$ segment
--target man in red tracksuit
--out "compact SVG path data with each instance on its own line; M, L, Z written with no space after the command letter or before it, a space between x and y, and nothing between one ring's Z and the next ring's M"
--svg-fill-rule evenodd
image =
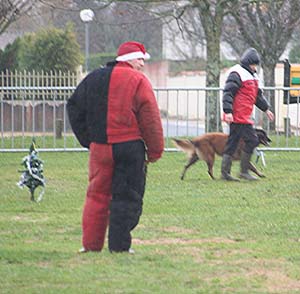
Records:
M236 149L240 139L243 138L245 145L241 155L241 169L240 178L248 180L256 180L257 178L249 174L249 164L254 148L258 146L259 142L255 131L253 127L254 122L251 119L251 117L254 105L264 112L270 120L274 120L274 115L269 109L269 105L258 85L258 78L256 74L256 67L260 62L260 58L255 48L250 48L245 51L241 58L240 63L231 68L226 82L223 94L223 102L224 120L230 124L230 132L223 156L221 169L222 179L230 181L239 181L230 174L232 162L232 156Z
M89 149L89 181L83 213L82 222L83 235L82 239L83 247L80 252L95 251L102 251L107 227L109 222L109 251L114 252L131 252L131 232L137 225L142 212L143 198L145 189L146 167L146 162L155 162L162 156L164 145L163 131L158 107L151 84L141 71L144 65L144 60L150 58L143 45L137 42L127 42L120 45L116 61L109 63L104 67L91 72L78 86L68 101L67 108L70 122L73 130L81 145Z

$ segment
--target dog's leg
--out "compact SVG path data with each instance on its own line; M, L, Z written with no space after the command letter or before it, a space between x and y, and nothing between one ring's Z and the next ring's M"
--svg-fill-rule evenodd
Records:
M213 180L216 178L213 176L213 168L214 162L207 162L208 172L208 173Z
M188 168L199 160L199 159L196 153L193 153L192 157L189 160L188 164L185 166L181 176L181 180L183 180L186 172Z
M250 170L256 174L258 176L262 178L263 178L266 176L257 170L257 168L253 165L254 164L250 162L249 165L249 170Z
M213 168L215 160L215 156L209 156L206 161L207 166L208 170L207 171L210 176L214 181L215 178L213 172Z

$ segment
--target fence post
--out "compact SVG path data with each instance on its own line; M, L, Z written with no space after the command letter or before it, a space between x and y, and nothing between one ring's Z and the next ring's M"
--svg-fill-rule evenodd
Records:
M291 135L291 128L290 119L289 117L285 117L284 120L284 132L286 136L290 137Z
M57 119L56 122L56 137L57 139L61 139L62 137L63 124L63 120L61 119Z

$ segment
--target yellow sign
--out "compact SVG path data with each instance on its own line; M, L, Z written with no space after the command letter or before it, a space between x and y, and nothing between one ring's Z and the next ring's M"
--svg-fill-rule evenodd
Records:
M291 64L290 69L290 87L293 88L300 88L300 64ZM291 90L290 93L291 96L300 96L300 90Z

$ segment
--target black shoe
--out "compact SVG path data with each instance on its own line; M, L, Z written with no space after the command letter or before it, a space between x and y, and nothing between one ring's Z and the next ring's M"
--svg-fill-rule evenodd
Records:
M246 173L240 173L239 177L243 179L251 181L255 181L259 179L258 178L254 176L250 175L252 174Z
M234 181L238 182L241 181L237 178L233 177L229 174L222 174L221 179L223 180L230 181Z

